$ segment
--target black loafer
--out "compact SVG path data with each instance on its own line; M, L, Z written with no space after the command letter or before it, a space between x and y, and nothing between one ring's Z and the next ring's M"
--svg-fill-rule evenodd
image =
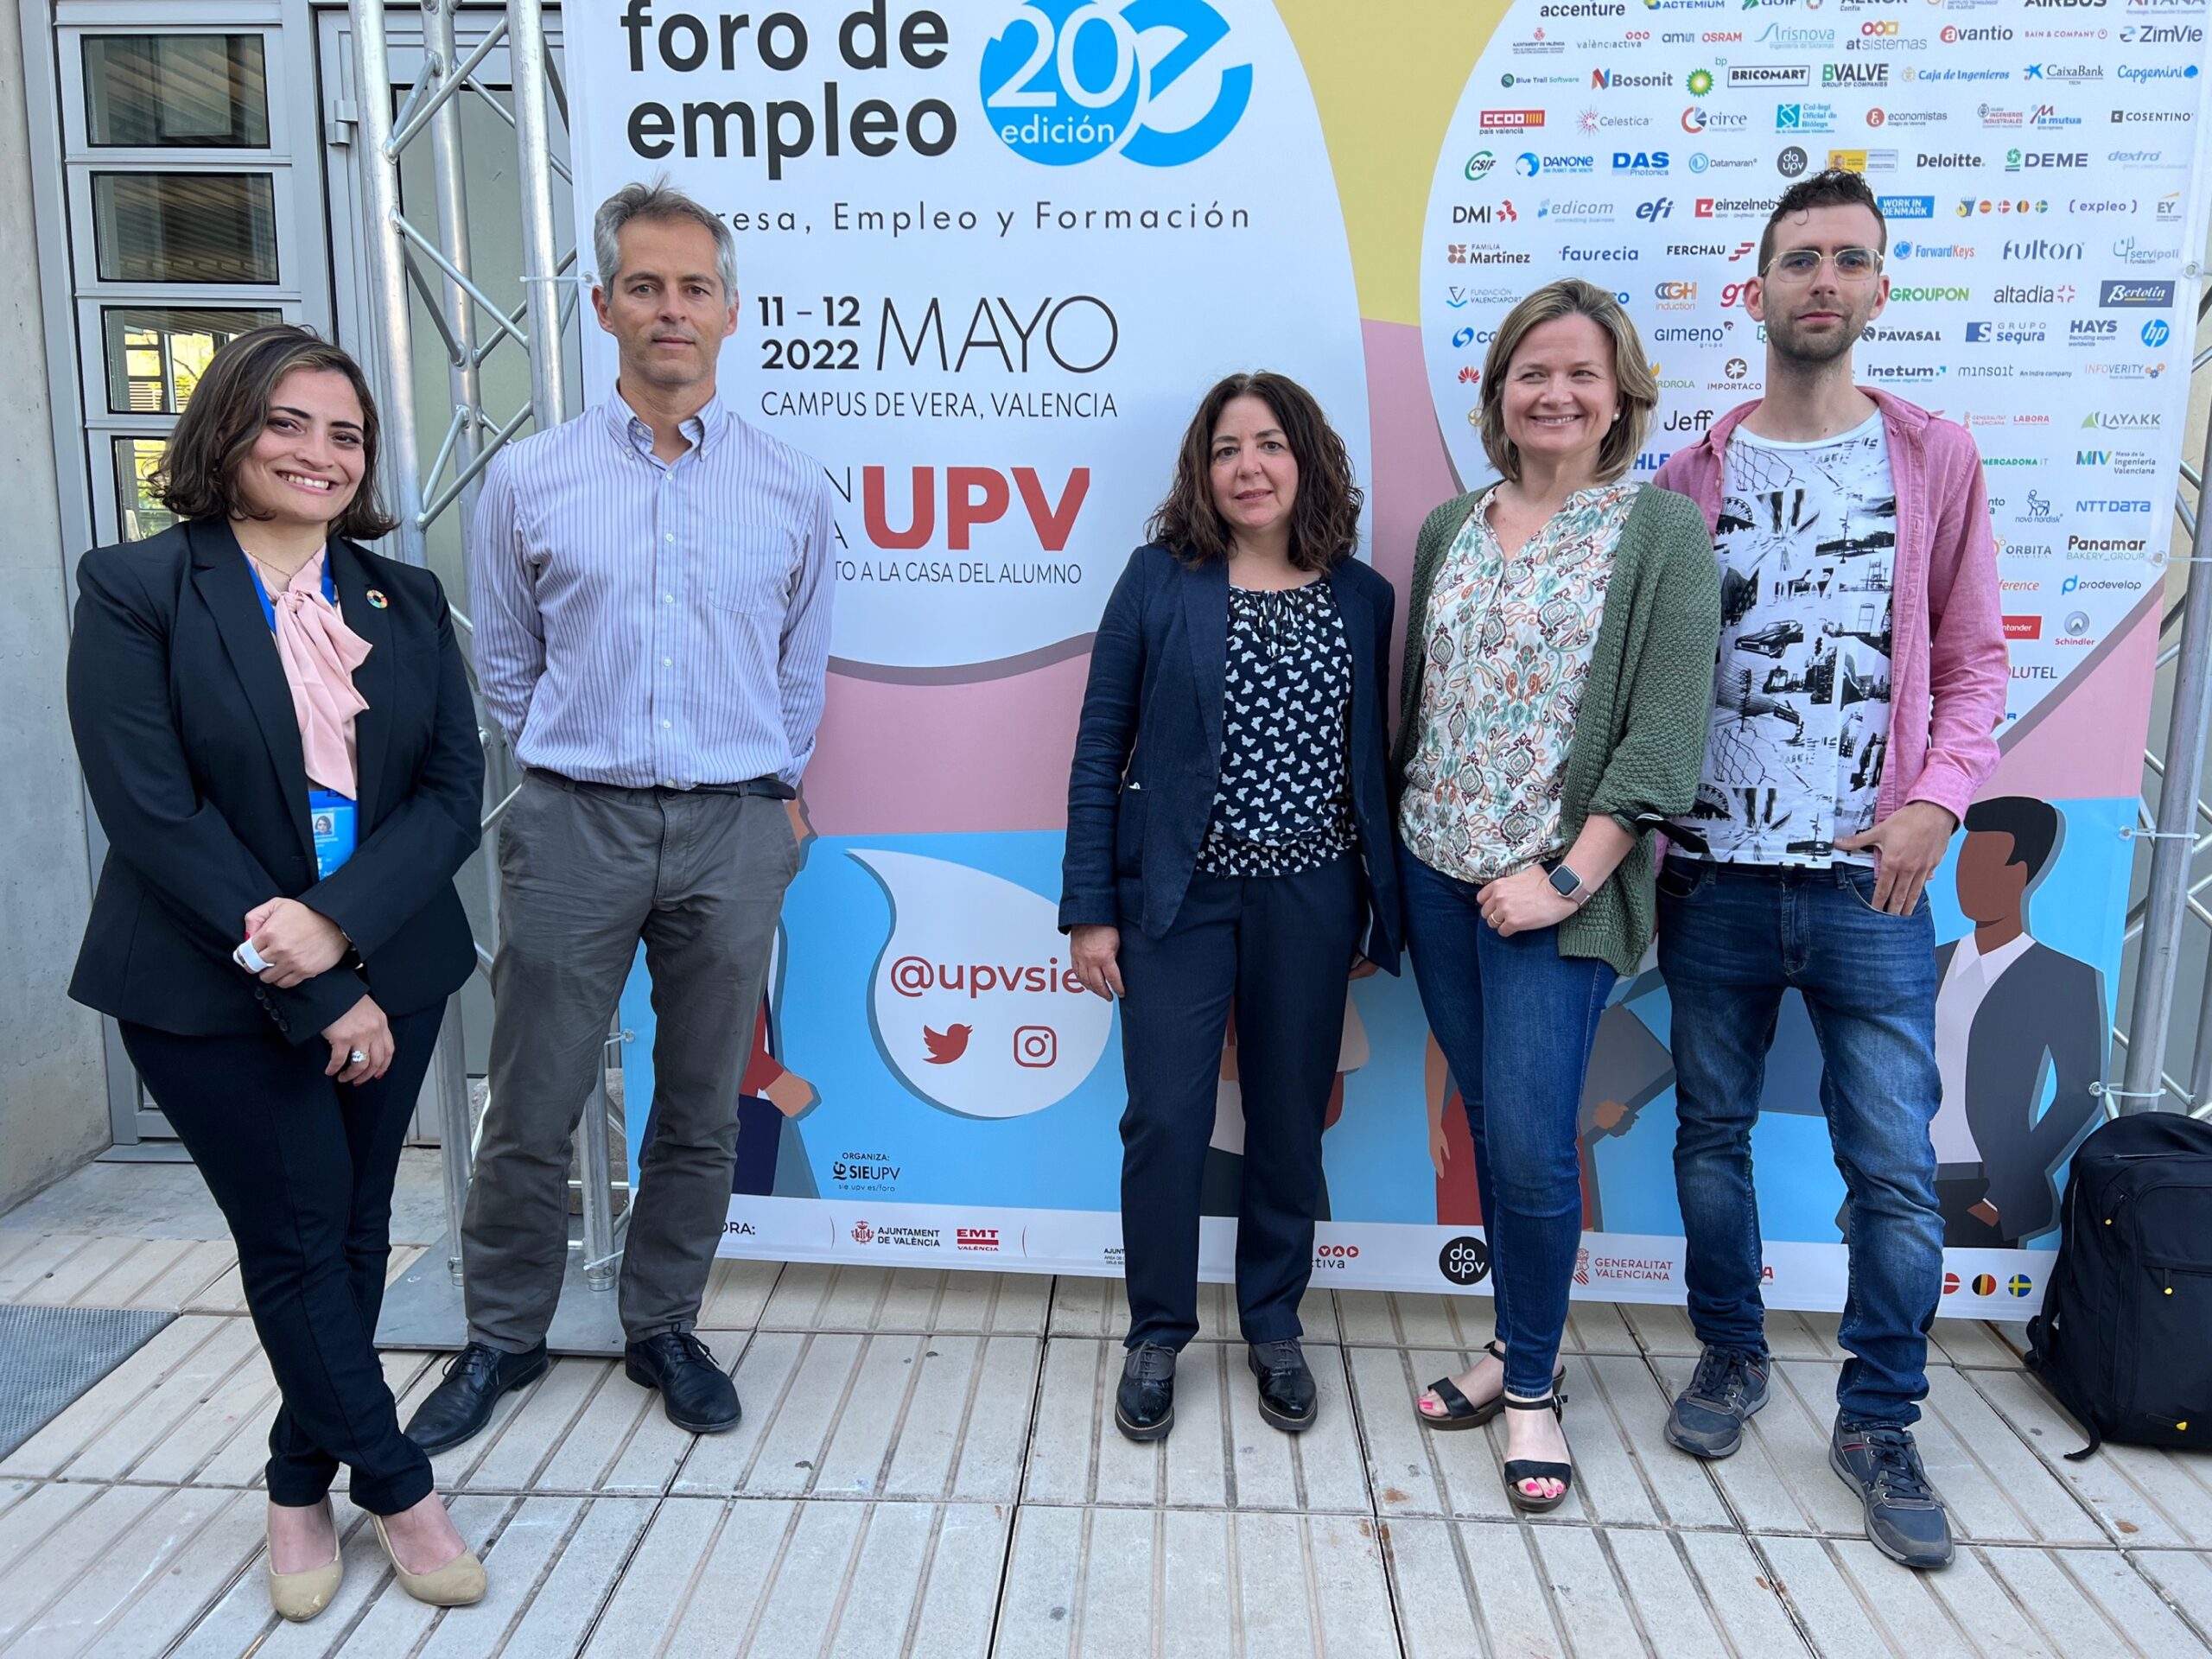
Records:
M435 1455L472 1439L488 1424L499 1397L537 1380L550 1364L544 1343L517 1354L472 1341L448 1363L442 1380L423 1402L404 1431L407 1438L426 1454Z
M736 1427L741 1419L741 1408L732 1378L721 1370L704 1344L689 1332L666 1332L626 1345L624 1371L632 1382L661 1392L664 1413L672 1424L697 1434L722 1432Z
M1868 1538L1885 1555L1908 1567L1928 1571L1949 1565L1955 1554L1946 1506L1927 1478L1909 1430L1891 1427L1847 1427L1839 1420L1832 1436L1828 1461L1836 1473L1859 1497L1864 1509Z
M1121 1433L1132 1441L1148 1442L1166 1437L1173 1425L1176 1351L1156 1344L1144 1343L1128 1351L1116 1398L1115 1423Z
M1311 1427L1317 1415L1318 1399L1315 1381L1296 1339L1249 1344L1248 1363L1258 1380L1258 1403L1262 1416L1272 1425L1287 1433L1300 1433Z

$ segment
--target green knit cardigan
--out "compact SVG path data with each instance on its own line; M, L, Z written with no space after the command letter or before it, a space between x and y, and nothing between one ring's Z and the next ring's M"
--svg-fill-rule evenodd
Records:
M1635 822L1641 814L1675 817L1692 807L1700 779L1711 714L1719 616L1717 566L1711 536L1699 506L1685 497L1650 486L1642 489L1624 523L1565 769L1560 830L1570 845L1591 813L1605 813L1637 837L1616 871L1560 928L1561 955L1601 958L1624 977L1633 973L1652 937L1656 918L1651 835ZM1395 804L1418 743L1427 603L1444 557L1485 493L1480 490L1449 500L1429 515L1419 534L1410 589L1392 785Z

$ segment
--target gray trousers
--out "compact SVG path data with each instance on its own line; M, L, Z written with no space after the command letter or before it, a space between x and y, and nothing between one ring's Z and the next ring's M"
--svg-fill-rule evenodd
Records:
M566 1261L569 1145L596 1083L607 1031L642 938L656 1014L654 1128L637 1172L619 1294L620 1319L630 1341L694 1325L730 1198L741 1084L752 1044L783 897L801 856L782 802L766 797L581 785L534 772L503 817L498 836L501 938L494 965L489 1103L462 1231L469 1338L506 1351L525 1351L543 1339L554 1313Z

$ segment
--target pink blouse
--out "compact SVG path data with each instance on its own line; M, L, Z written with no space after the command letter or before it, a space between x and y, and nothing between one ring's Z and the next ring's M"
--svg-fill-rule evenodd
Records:
M371 645L346 626L336 606L323 595L322 580L327 552L319 550L283 588L270 592L275 619L275 636L298 721L306 772L313 785L358 799L358 768L355 734L355 717L369 706L354 688L352 675L369 654Z

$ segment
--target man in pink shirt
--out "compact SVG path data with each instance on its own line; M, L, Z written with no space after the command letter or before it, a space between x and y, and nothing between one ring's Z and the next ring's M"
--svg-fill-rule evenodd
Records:
M1888 300L1885 223L1863 177L1831 170L1787 190L1767 225L1745 306L1767 335L1766 398L1735 409L1661 469L1656 481L1701 504L1721 563L1723 620L1703 783L1659 881L1659 959L1672 999L1678 1124L1675 1165L1686 1237L1688 1306L1704 1351L1667 1425L1670 1442L1700 1458L1730 1456L1768 1392L1759 1227L1749 1149L1781 997L1792 986L1803 995L1822 1053L1821 1103L1844 1180L1851 1283L1838 1338L1847 1351L1829 1463L1861 1498L1871 1541L1906 1566L1938 1568L1953 1559L1947 1512L1923 1469L1909 1429L1927 1392L1925 1339L1941 1295L1942 1230L1930 1128L1942 1094L1935 1049L1936 946L1925 887L1976 789L1993 768L2007 682L1994 550L1978 453L1963 429L1852 380L1852 348Z

